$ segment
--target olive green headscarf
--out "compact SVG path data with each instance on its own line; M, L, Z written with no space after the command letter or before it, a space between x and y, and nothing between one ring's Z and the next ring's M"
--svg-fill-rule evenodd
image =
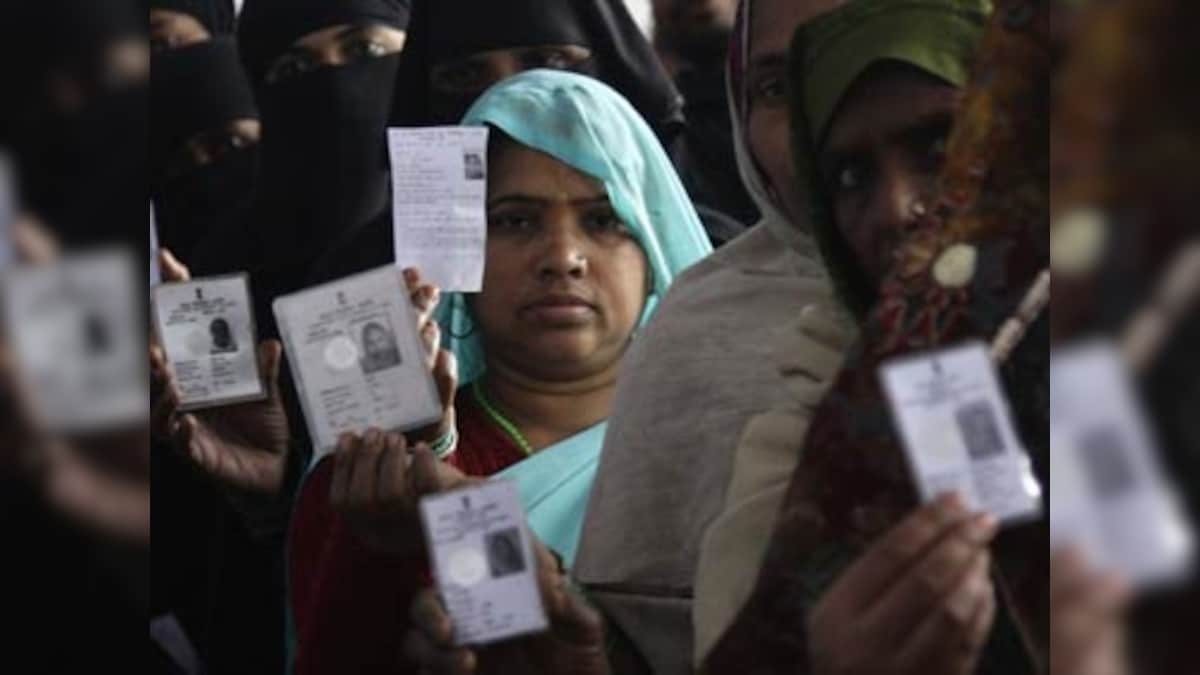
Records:
M971 62L992 10L991 0L856 0L798 28L793 38L789 59L789 100L792 127L793 157L799 178L811 193L811 220L813 232L830 273L845 303L861 317L873 301L876 291L833 222L827 199L822 193L815 168L817 148L823 140L839 104L857 80L873 65L890 60L913 66L956 86L963 86L969 78Z

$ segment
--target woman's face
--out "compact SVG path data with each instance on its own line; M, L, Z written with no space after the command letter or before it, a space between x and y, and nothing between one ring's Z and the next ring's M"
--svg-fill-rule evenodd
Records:
M386 331L380 326L370 325L364 331L364 346L366 353L372 355L386 353L392 349L392 345L390 337Z
M490 362L500 361L527 376L550 381L570 381L601 373L618 362L640 317L649 287L646 261L642 249L612 208L602 183L545 154L511 142L501 142L492 156L488 190L488 232L485 274L481 293L471 300Z
M750 22L749 49L744 85L747 89L748 111L746 135L750 151L776 199L779 207L792 219L803 213L802 199L791 154L788 107L785 87L788 51L795 28L824 12L835 8L845 0L753 0Z

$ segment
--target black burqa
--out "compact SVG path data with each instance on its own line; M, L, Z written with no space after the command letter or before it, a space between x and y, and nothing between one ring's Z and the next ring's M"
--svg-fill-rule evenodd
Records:
M309 33L340 24L380 23L403 31L407 27L408 3L395 0L246 0L238 28L242 56L257 96L263 128L252 230L260 324L273 332L269 308L272 298L304 287L313 258L346 232L356 230L386 210L388 188L385 134L399 55L390 55L333 67L324 67L274 83L265 81L272 62L296 40Z
M21 177L25 202L64 242L85 244L130 238L130 223L144 222L146 211L146 171L147 85L144 79L114 80L107 50L121 40L146 41L146 13L141 3L125 0L100 3L88 0L46 0L38 2L9 2L0 11L0 80L6 84L5 108L0 114L0 139L8 142ZM53 97L51 81L70 82L72 103Z
M249 268L260 338L275 334L271 303L275 296L301 287L309 257L329 238L380 211L386 200L385 128L397 57L388 57L337 67L322 68L276 84L264 82L269 64L301 36L330 26L377 21L402 29L408 14L403 3L359 0L247 0L239 24L239 45L243 64L256 96L263 133L258 149L259 171L245 239L251 250ZM286 368L280 377L295 442L283 491L272 503L256 505L263 511L248 521L188 465L163 461L155 464L155 484L169 484L197 495L198 508L177 510L192 538L200 543L192 558L175 556L178 567L158 585L156 612L174 612L187 629L210 673L271 673L284 671L284 588L287 515L302 466L306 465L304 420ZM187 550L185 541L174 551Z
M235 120L259 118L248 81L244 74L234 39L230 36L218 36L209 41L156 53L152 56L150 149L150 192L155 208L160 244L173 252L198 275L236 271L245 266L244 227L253 194L258 154L257 145L227 151L206 164L181 171L169 171L169 165L185 152L188 141L203 133L218 132Z
M151 585L151 618L173 616L211 673L243 667L277 672L283 659L276 639L279 635L278 564L277 544L263 544L247 536L217 491L183 457L164 444L157 444L151 459L153 512L151 521L152 553L155 565ZM219 35L208 41L152 54L150 152L150 194L155 206L160 245L169 248L197 277L246 270L247 215L252 203L258 149L256 145L229 151L205 165L168 175L168 164L195 135L225 128L230 121L259 117L232 35ZM156 657L167 658L163 650Z

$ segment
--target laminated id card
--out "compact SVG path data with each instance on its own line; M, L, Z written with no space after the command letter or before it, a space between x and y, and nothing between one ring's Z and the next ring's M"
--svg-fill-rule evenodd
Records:
M537 582L537 568L529 533L515 484L507 480L495 480L464 489L422 498L420 508L434 578L452 621L455 645L481 645L546 630L548 625Z
M274 310L317 457L333 451L342 432L361 433L372 427L387 431L408 431L440 421L443 410L416 324L416 314L398 268L389 265L275 299Z
M180 410L191 410L265 398L267 393L258 368L256 335L247 275L237 274L159 285L152 289L155 329L169 361L180 396Z
M1039 518L1042 510L1042 489L1032 469L1032 464L1016 432L1007 400L984 343L970 342L939 350L903 357L881 365L880 377L922 500L928 503L944 493L957 491L971 510L985 511L1004 524Z
M1051 361L1051 486L1050 519L1052 544L1079 546L1091 567L1118 573L1134 587L1144 588L1173 583L1188 576L1194 556L1193 533L1174 491L1160 465L1156 445L1117 349L1108 341L1094 340L1054 350Z

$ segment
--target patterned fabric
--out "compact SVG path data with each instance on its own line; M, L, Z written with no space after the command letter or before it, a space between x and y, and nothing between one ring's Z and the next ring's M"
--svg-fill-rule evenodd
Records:
M901 247L864 319L862 334L828 396L815 414L753 597L705 663L711 672L792 673L808 661L804 632L805 613L835 577L869 543L911 511L916 501L905 462L890 423L876 375L879 363L898 354L950 344L969 337L989 338L1014 308L1047 261L1049 73L1048 2L1000 1L982 41L947 150L947 159L927 216ZM1000 577L1016 601L1005 605L1037 642L1047 635L1045 559L1028 552L1045 550L1046 526L1040 523L1005 532L994 547ZM1002 372L1027 448L1044 472L1047 434L1045 424L1046 348L1036 340L1043 326L1028 337ZM1034 655L1024 654L1008 624L1001 619L986 653L983 669L1009 673L1029 672L1045 660L1047 645L1031 644ZM976 247L979 262L968 285L950 288L937 281L935 261L949 248L963 243ZM802 106L793 106L796 158L810 158L812 140ZM799 29L792 51L792 92L803 84L806 39L812 23ZM861 0L848 7L857 12L871 0ZM823 219L818 198L814 223ZM958 4L943 2L951 12Z

